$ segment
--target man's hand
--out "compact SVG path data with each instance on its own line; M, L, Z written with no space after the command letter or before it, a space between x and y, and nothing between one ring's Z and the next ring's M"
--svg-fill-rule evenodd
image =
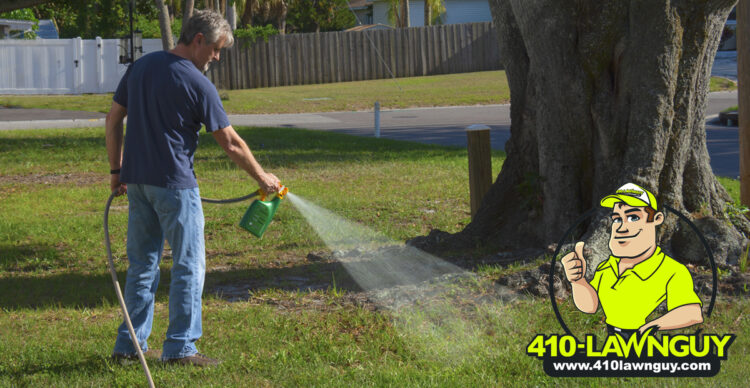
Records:
M265 193L269 194L278 192L281 186L280 180L273 174L264 172L260 177L259 175L258 183L260 187Z
M128 193L127 192L127 188L126 184L120 182L120 174L111 174L110 180L111 192L115 192L117 197L118 196Z
M664 315L652 321L646 323L639 328L640 334L648 333L649 328L654 330L650 333L654 333L658 330L670 330L683 328L702 323L703 321L702 309L700 304L697 303L680 306L675 308Z
M561 259L561 263L565 271L566 278L572 283L580 282L582 279L585 283L586 263L583 253L584 242L578 242L575 246L574 251L567 254Z
M638 329L638 332L641 336L646 335L654 335L658 330L659 329L658 325L654 325L654 324L650 322L646 324L645 324Z

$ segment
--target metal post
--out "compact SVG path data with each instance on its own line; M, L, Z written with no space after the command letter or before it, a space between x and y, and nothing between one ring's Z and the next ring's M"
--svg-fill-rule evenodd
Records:
M380 138L380 105L379 101L375 101L374 112L374 118L375 132L375 136L376 138Z
M490 141L490 129L488 126L475 124L466 128L467 138L469 173L470 195L471 215L473 219L477 212L484 196L492 184L491 152Z
M738 88L738 126L740 149L740 189L741 203L746 206L750 205L750 0L740 0L737 6L736 11L737 26L736 33L737 42Z

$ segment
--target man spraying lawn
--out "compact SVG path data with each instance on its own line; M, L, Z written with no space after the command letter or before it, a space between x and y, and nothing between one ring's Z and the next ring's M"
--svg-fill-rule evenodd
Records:
M195 344L202 334L202 294L205 272L204 219L198 187L193 167L193 158L198 142L198 135L202 123L233 161L257 181L264 193L275 193L280 186L279 178L263 170L243 140L231 126L214 85L202 74L213 60L219 60L221 49L232 45L234 40L230 27L220 14L210 11L196 11L185 27L175 48L146 55L129 67L119 84L106 120L106 143L111 172L111 190L119 194L128 193L129 215L127 238L127 252L129 264L125 289L125 300L140 347L145 351L153 320L155 295L159 281L159 265L165 237L171 246L173 257L169 295L169 323L161 357L162 361L201 366L214 365L219 361L199 354ZM136 359L136 352L124 321L118 330L113 355L114 359ZM123 141L123 119L128 116L128 129Z

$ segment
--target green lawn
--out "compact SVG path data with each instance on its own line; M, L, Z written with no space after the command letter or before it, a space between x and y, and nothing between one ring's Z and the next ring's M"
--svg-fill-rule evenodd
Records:
M477 279L445 285L436 305L425 299L405 311L372 310L371 305L351 302L360 292L339 263L309 259L307 253L328 251L296 209L285 200L265 236L260 240L236 227L247 205L205 205L208 271L204 301L204 335L198 344L201 351L225 361L219 367L202 370L150 363L157 386L327 386L437 386L458 387L481 386L743 386L747 382L750 357L750 301L720 297L713 316L703 326L705 333L734 333L738 336L718 377L707 379L550 379L543 373L541 361L525 355L525 347L536 333L560 333L547 299L526 296L500 297L495 280L502 274L534 267L539 262L507 268L480 266ZM0 386L144 386L140 365L119 366L108 361L120 315L105 262L100 219L109 190L103 129L0 131ZM469 222L467 161L465 149L279 128L238 129L267 170L275 173L295 194L399 241L439 228L454 233ZM233 165L210 136L203 136L196 158L196 171L204 197L223 198L243 195L257 187ZM120 282L124 283L125 260L126 200L116 199L109 219ZM568 302L560 305L568 323L582 332L603 333L601 314L590 316L573 312ZM151 347L160 347L168 321L167 296L164 285L158 292ZM216 294L217 286L254 283L244 300L232 302ZM293 281L299 277L328 286L315 291L299 290ZM505 155L493 152L493 175L498 173ZM162 285L169 283L169 257L162 263ZM736 189L737 181L721 180Z
M737 90L737 83L729 79L721 77L712 76L710 80L710 91L714 92L715 91L728 91Z
M500 104L510 103L510 93L504 71L481 72L419 77L298 86L224 91L220 91L227 113L234 114L311 113L318 112L372 110L375 101L380 101L382 109L418 107ZM112 94L89 94L77 96L64 95L18 96L0 95L0 106L90 111L106 113L111 105ZM736 84L730 80L718 77L711 77L710 91L736 90Z
M504 71L492 71L420 77L378 80L254 89L220 91L227 113L235 114L292 113L371 110L375 101L379 101L382 109L440 106L496 104L509 103L510 93ZM34 96L16 96L0 95L0 106L92 111L106 113L111 105L112 94L71 96L48 95Z

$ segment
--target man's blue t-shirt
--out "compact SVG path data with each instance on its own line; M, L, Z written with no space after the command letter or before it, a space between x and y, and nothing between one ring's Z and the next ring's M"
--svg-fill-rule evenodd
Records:
M113 98L115 102L127 108L127 126L120 180L124 183L145 184L174 189L184 189L198 187L193 168L193 157L198 144L198 134L203 122L208 132L230 126L229 121L215 87L195 66L191 61L165 51L159 51L144 56L132 64L121 80Z

